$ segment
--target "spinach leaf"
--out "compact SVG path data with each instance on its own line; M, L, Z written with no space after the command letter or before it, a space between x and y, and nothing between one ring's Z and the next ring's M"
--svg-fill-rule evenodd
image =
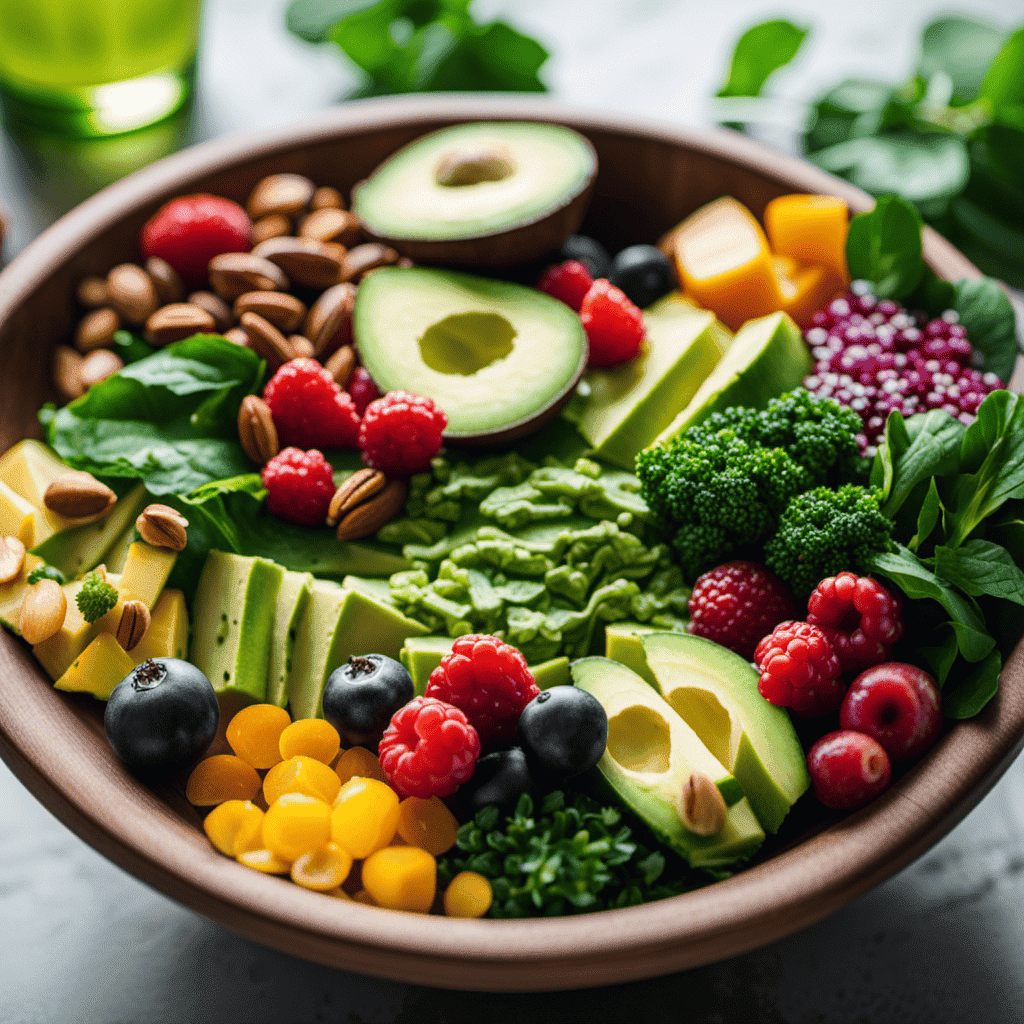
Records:
M989 278L961 280L955 284L952 307L956 310L973 346L984 355L984 370L997 374L1004 382L1010 380L1018 353L1015 313L1006 293L996 280Z
M938 645L919 648L919 652L927 661L940 689L944 687L950 671L957 660L959 653L956 634L952 629L947 627L944 631L943 639Z
M886 196L878 200L872 210L856 216L851 220L846 245L847 260L851 277L873 282L875 293L882 297L899 298L911 293L922 277L923 269L921 234L922 220L915 207L896 196Z
M794 59L809 31L785 20L771 20L755 26L745 31L736 44L732 57L728 79L718 92L718 97L759 97L768 77Z
M916 533L907 546L910 551L917 553L922 545L931 535L943 514L943 507L934 476L930 481L926 495L921 504L918 516Z
M981 96L989 102L996 111L1024 105L1024 27L1015 32L1008 38L986 74L980 90Z
M927 26L922 34L921 55L918 65L918 74L926 80L936 75L942 75L948 78L952 92L951 101L959 106L976 99L990 66L1003 45L1006 33L992 24L961 16L940 17Z
M1002 658L998 650L993 649L979 662L968 669L964 675L951 674L943 691L943 710L947 716L956 719L964 719L975 717L997 693L1002 664ZM960 668L967 668L961 664Z
M1024 605L1024 574L1004 547L987 540L973 539L956 548L951 548L941 545L935 548L934 558L936 575L957 587L966 594L973 596L987 595Z

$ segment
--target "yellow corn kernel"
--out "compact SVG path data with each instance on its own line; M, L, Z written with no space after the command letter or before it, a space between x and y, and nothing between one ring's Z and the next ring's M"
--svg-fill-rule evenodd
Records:
M343 884L351 869L353 861L348 852L333 842L327 842L320 848L306 852L297 857L291 866L291 878L297 885L317 891L331 891Z
M433 904L436 891L436 862L433 856L418 847L407 846L403 847L389 847L377 851L367 858L362 867L362 881L366 890L378 905L391 909L419 912L428 912Z
M329 766L338 754L340 747L340 737L334 726L322 719L303 719L292 723L280 734L279 749L281 758L286 759L300 755L309 756Z
M269 850L261 848L247 850L237 855L236 860L245 866L267 874L287 874L290 869L290 864Z
M348 894L345 890L339 887L339 888L328 890L323 893L325 895L343 901L353 901L353 897Z
M367 749L362 747L353 747L343 752L335 766L335 770L341 782L345 784L350 778L357 777L372 778L384 782L384 776L380 764L378 756Z
M253 847L253 840L259 837L264 812L249 800L228 800L213 809L204 820L204 830L213 845L224 855L233 857Z
M290 716L286 710L275 705L265 703L246 706L233 716L227 727L226 738L235 754L257 769L264 770L271 768L282 760L279 745L280 736L291 723Z
M409 797L402 801L399 808L398 833L408 845L418 847L437 857L444 853L455 845L459 826L458 821L440 798L435 796L428 799Z
M252 801L260 789L260 777L252 766L237 756L223 754L207 757L193 769L186 786L186 797L194 806L211 806L230 800Z
M272 803L264 816L261 833L265 847L283 859L293 861L302 854L322 846L330 839L331 827L331 806L321 799L298 792L284 794Z
M385 783L372 779L355 777L342 786L333 804L331 836L334 841L348 851L354 859L362 859L388 845L396 833L399 816L399 801L397 795Z
M484 876L472 871L463 871L454 877L444 893L444 908L447 916L465 918L480 918L486 914L492 903L493 896L491 882Z
M280 762L269 770L263 781L263 794L268 806L285 793L299 792L332 803L342 786L338 777L330 767L315 759L304 755L299 755Z

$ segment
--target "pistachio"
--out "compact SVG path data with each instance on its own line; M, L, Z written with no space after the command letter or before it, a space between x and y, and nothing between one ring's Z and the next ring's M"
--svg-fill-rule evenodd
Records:
M65 518L78 520L95 519L100 518L112 509L118 499L111 489L87 472L79 471L70 471L54 479L45 490L43 497L43 503L48 510Z
M350 345L345 345L335 351L323 366L331 375L340 388L346 389L353 370L355 366L355 351Z
M186 546L188 520L174 509L162 504L151 504L145 508L136 521L136 527L143 540L150 545L180 551Z
M689 777L683 788L682 797L682 820L686 828L699 836L708 837L717 835L725 825L727 810L722 794L708 776L699 772L694 772Z
M325 208L311 213L302 221L299 231L300 236L326 242L336 242L348 247L358 244L362 240L361 226L358 218L350 212L334 208Z
M67 612L67 599L64 591L58 583L51 579L44 579L26 588L19 613L18 629L24 639L33 646L42 643L56 635L64 624Z
M54 350L53 365L53 375L55 385L65 399L70 401L82 396L86 390L81 373L83 358L79 352L69 346L61 345Z
M207 310L191 303L171 303L155 311L147 320L145 326L145 337L153 346L160 347L191 336L198 333L208 333L215 330L215 319Z
M393 249L380 243L372 242L356 246L347 252L342 263L341 276L342 281L357 281L366 273L377 268L396 264L400 258L399 254Z
M248 346L262 358L266 360L271 371L275 371L295 356L287 338L272 324L268 320L256 313L246 312L241 315L240 325L248 340Z
M319 358L328 355L340 346L350 344L352 339L352 329L351 322L357 287L349 282L335 285L323 292L310 309L305 322L305 334L313 344L315 353Z
M15 580L21 573L24 566L26 551L25 544L15 536L1 536L0 541L0 585L6 585Z
M342 262L341 255L327 244L312 238L301 238L290 235L266 240L255 247L252 254L270 261L275 264L294 282L304 287L322 290L339 282Z
M80 352L86 353L98 348L107 347L113 342L113 335L121 326L120 318L114 310L109 308L100 308L92 311L82 318L77 327L74 340L75 346Z
M263 317L284 333L293 333L303 321L307 313L306 305L296 297L288 293L273 291L254 291L242 294L235 301L233 311L236 318L240 318L245 312L254 312Z
M328 526L335 526L344 516L382 491L387 483L385 473L371 468L359 469L340 484L331 501L326 522Z
M335 188L328 186L323 186L316 189L309 203L310 209L314 211L330 208L344 209L344 201L340 192Z
M255 245L272 238L284 236L292 234L292 223L289 217L282 214L270 214L255 221L252 226L251 233L251 242Z
M142 267L131 263L125 263L114 267L107 275L106 283L111 305L123 321L134 326L142 325L159 306L159 299L153 280Z
M304 335L293 334L288 336L288 341L292 348L293 358L312 358L314 354L314 350L312 344Z
M453 151L443 155L435 170L435 177L438 184L448 187L454 187L501 181L509 177L516 169L515 160L510 150L503 146L471 151Z
M124 604L116 632L116 638L119 645L127 652L135 648L142 640L150 625L151 615L149 608L141 601L132 599Z
M76 290L76 297L80 305L88 309L94 309L110 305L110 300L105 279L97 276L87 276L80 281Z
M393 480L375 495L349 511L339 522L336 531L338 539L342 541L351 541L367 537L375 533L398 514L404 506L408 486L404 480Z
M159 257L154 256L146 260L144 268L151 279L157 292L158 302L162 305L181 302L184 296L184 287L180 277L175 269L166 261Z
M278 173L266 177L259 181L250 195L247 204L247 211L254 221L272 214L292 215L300 212L308 206L316 190L315 184L305 176L293 173Z
M213 317L215 329L220 332L224 332L234 324L235 320L232 310L219 296L209 291L196 291L189 295L187 301L205 310Z
M107 349L97 349L82 357L79 367L79 377L85 390L107 379L124 368L124 360L114 352Z
M232 302L240 295L249 291L287 290L289 282L285 274L276 264L253 253L224 253L212 258L209 265L209 276L213 290L226 302Z
M278 435L269 406L264 400L255 395L250 395L243 399L239 410L238 423L239 438L243 449L251 460L258 465L263 465L277 454L279 450Z

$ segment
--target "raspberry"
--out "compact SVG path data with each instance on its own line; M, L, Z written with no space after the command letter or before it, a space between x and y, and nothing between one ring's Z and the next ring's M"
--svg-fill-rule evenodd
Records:
M367 465L396 476L410 475L428 470L431 460L441 449L443 431L447 424L447 417L430 398L403 391L391 391L383 397L374 401L366 408L360 428L358 441Z
M521 652L493 636L465 635L454 642L452 651L431 674L426 689L426 694L452 704L464 712L485 744L491 741L511 741L515 736L520 715L528 703L540 692Z
M363 367L359 366L353 370L347 386L347 390L355 406L357 414L362 417L370 403L381 397L368 371Z
M710 570L696 580L688 605L691 617L689 632L716 642L736 652L748 661L752 660L757 643L781 622L794 617L795 607L789 588L762 565L751 561L733 561Z
M820 582L809 598L807 621L817 626L829 640L836 652L843 672L859 672L888 660L891 647L902 637L901 601L873 578L856 576L853 572L843 572Z
M281 444L307 448L335 449L356 447L360 421L354 403L349 395L341 390L328 371L312 358L298 358L285 363L264 388L264 398L270 408Z
M169 263L188 284L194 287L204 286L207 282L209 261L215 256L228 252L248 251L251 246L251 221L243 208L230 200L206 193L175 197L162 207L142 228L140 234L140 249L144 258L159 257Z
M788 621L780 624L757 645L754 657L760 676L758 688L762 696L772 704L789 708L804 717L817 717L836 710L841 704L845 690L840 677L839 660L829 641L819 628L806 622Z
M322 525L326 520L330 503L335 491L332 468L319 450L302 451L292 446L282 450L263 467L262 482L268 493L267 510L279 518L295 524L309 526Z
M542 291L561 301L578 313L584 299L594 282L589 269L581 262L574 260L569 260L548 268L537 285L538 290Z
M425 799L448 796L473 775L480 750L480 737L461 710L440 700L425 696L414 698L395 713L379 744L379 758L384 777L401 797L413 796Z
M580 316L589 341L589 365L593 367L607 367L635 358L646 335L641 311L617 288L604 279L598 279L586 294L580 309Z

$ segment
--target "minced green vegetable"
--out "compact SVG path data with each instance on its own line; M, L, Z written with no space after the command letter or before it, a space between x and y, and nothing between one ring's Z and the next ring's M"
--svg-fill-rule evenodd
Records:
M116 606L118 598L118 592L116 588L105 580L98 572L92 572L84 577L82 589L76 594L76 603L85 620L90 623L94 622Z

